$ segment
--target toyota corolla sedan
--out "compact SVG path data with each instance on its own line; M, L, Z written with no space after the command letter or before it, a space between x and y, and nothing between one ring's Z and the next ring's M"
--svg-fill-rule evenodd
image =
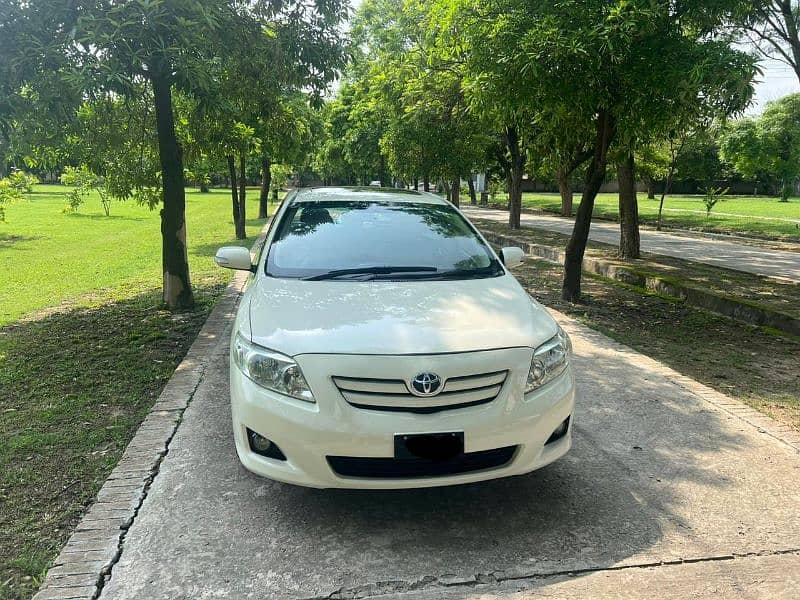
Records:
M520 248L503 248L498 254L454 206L434 194L370 188L311 188L290 192L274 218L261 255L253 265L248 250L238 247L220 248L215 261L222 267L252 271L235 320L230 348L230 390L235 443L241 463L254 473L287 483L322 488L407 488L460 484L527 473L561 457L570 449L575 393L570 340L544 308L530 298L509 270L524 259Z

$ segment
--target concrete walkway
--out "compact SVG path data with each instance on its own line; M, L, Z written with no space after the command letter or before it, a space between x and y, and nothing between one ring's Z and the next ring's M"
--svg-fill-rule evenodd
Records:
M366 598L423 599L487 598L509 600L536 597L581 598L708 598L796 598L800 583L800 435L572 321L561 318L574 340L581 398L576 420L575 448L564 460L528 476L454 488L384 492L314 490L287 486L251 475L239 465L232 441L228 395L227 333L221 331L196 390L142 503L119 548L118 559L100 592L100 600L237 598L278 599Z
M773 250L731 241L682 235L643 229L640 233L642 250L646 252L714 265L764 276L777 277L793 281L800 282L800 253L782 250ZM521 220L523 226L548 230L568 235L572 232L573 224L572 220L552 216L523 214ZM590 239L599 242L615 245L619 244L619 225L614 223L595 221L591 224ZM508 222L508 213L500 210L475 208L467 206L461 209L471 218L480 218Z

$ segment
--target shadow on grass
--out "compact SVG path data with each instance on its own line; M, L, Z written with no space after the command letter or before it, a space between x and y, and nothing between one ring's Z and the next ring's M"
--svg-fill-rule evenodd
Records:
M0 233L0 249L9 248L16 244L35 241L41 239L41 236L24 236Z
M69 213L64 216L77 219L97 221L125 221L138 222L148 220L144 217L138 217L118 215L112 214L108 216L95 214L73 213Z
M48 566L91 501L149 409L196 336L214 302L225 286L221 285L196 289L197 306L191 311L173 315L161 307L159 289L126 300L91 309L72 309L0 328L0 464L0 580L0 597L12 599L29 598Z

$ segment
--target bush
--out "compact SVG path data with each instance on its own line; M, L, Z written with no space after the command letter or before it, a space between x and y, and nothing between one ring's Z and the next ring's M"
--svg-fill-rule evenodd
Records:
M67 166L60 178L62 184L74 186L66 195L68 204L62 211L68 214L77 212L78 208L82 205L87 195L96 190L99 194L104 211L106 216L110 216L110 208L111 196L102 178L91 172L85 164L78 168Z
M495 203L500 192L503 191L504 184L501 180L493 177L488 181L487 188L491 203Z
M274 194L282 190L289 182L294 173L294 170L291 166L283 164L273 164L271 167L271 188Z
M21 193L32 194L33 185L40 183L38 179L35 175L19 170L15 170L9 175L8 179L12 187Z
M706 208L706 218L708 219L714 207L719 201L723 201L725 200L724 196L729 192L729 188L720 188L710 187L705 190L705 195L703 199L703 202Z
M23 199L23 192L16 187L12 182L10 177L0 179L0 222L5 222L5 206L17 201Z

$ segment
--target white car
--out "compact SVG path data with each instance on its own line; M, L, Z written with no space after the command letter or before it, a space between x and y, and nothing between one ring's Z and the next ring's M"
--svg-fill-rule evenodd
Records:
M575 393L570 340L544 308L529 297L508 269L523 261L520 248L505 248L498 254L456 208L436 195L404 190L317 188L290 192L273 220L262 252L254 266L245 247L222 247L215 256L219 266L253 271L234 324L230 354L230 390L235 443L241 463L253 473L293 484L322 488L407 488L460 484L527 473L561 457L570 449Z

